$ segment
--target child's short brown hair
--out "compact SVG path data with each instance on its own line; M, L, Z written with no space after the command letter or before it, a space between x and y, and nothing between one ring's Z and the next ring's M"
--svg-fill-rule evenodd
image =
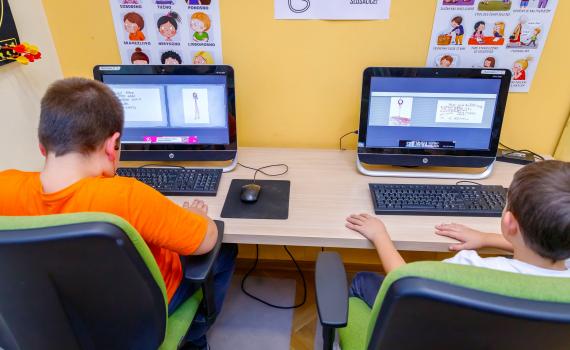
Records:
M517 171L508 192L507 210L511 211L519 223L523 238L527 246L542 257L557 261L570 258L570 163L552 160L548 160L530 164Z
M102 83L92 80L81 78L70 78L57 81L50 86L42 99L39 128L38 132L39 140L48 153L54 153L57 157L73 152L85 154L92 152L102 145L105 140L116 132L122 133L124 122L124 111L121 103L111 89Z

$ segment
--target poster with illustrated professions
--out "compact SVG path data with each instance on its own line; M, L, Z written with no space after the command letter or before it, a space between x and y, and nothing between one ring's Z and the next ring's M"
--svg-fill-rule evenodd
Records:
M110 0L117 39L123 64L150 64L154 65L167 64L222 64L221 30L219 0Z
M432 67L491 68L511 69L512 76L510 92L528 92L540 61L540 57L548 36L557 5L559 0L437 0L437 6L426 65Z
M379 20L388 19L390 10L391 0L274 0L274 15L275 19L290 19L309 20L313 19L332 20Z

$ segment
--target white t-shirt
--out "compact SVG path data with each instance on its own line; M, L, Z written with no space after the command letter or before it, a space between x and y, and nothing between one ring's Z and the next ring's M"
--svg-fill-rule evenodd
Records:
M554 277L566 277L570 278L570 264L568 260L566 262L567 269L562 271L542 268L514 259L499 257L481 258L476 251L470 250L462 250L453 257L442 261L443 262L480 267L510 272L532 275Z

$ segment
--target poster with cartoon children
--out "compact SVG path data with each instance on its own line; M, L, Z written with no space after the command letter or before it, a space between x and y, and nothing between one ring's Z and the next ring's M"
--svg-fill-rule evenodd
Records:
M528 92L531 87L552 22L559 0L478 0L467 2L460 0L438 0L430 42L430 47L426 61L426 66L446 68L456 67L511 70L513 76L510 87L510 92Z
M219 1L213 0L110 0L115 30L123 64L215 64L223 63L222 55Z

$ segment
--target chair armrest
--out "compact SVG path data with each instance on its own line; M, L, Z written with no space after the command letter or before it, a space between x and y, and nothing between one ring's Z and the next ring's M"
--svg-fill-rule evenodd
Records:
M181 256L184 266L184 278L193 282L201 284L206 281L220 250L222 243L224 231L224 222L215 220L218 232L218 237L214 248L208 253L203 255Z
M339 254L335 252L324 252L319 254L316 265L315 279L316 285L316 299L319 318L323 327L339 328L347 326L348 312L348 292L345 268Z

